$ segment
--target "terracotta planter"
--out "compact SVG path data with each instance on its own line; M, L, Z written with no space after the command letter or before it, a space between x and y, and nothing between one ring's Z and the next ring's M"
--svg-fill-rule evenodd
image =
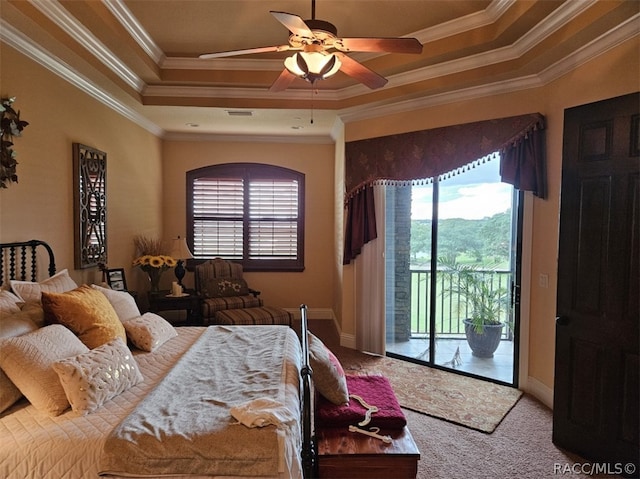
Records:
M500 343L503 328L504 324L492 325L485 325L483 333L478 333L470 320L466 319L463 321L465 325L465 332L468 343L472 351L473 356L481 358L492 358Z

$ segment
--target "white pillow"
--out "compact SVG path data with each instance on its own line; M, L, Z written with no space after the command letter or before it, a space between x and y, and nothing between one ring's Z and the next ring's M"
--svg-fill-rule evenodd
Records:
M308 331L309 356L309 360L313 373L312 379L316 388L320 394L333 403L337 405L343 405L349 403L349 396L345 373L340 362L331 350L317 337Z
M16 313L10 314L3 314L0 318L0 338L9 338L23 335L34 331L38 329L37 324L33 321L28 313L23 313L21 310Z
M78 286L69 275L67 268L58 273L40 282L32 282L12 280L10 282L11 288L22 301L27 302L40 302L42 291L57 293L61 293L75 289Z
M137 348L144 351L153 352L163 344L170 339L177 336L175 328L163 318L156 314L148 312L142 316L125 322L124 325L128 338L133 344Z
M22 397L22 393L20 391L11 381L1 369L0 371L0 413L4 412L4 411L10 407Z
M52 369L52 364L59 360L89 351L87 347L69 330L65 326L54 324L24 335L0 340L0 366L9 378L36 409L56 417L70 406L56 372Z
M12 314L0 313L0 338L5 338L14 337L29 333L39 328L31 319L29 315L20 311ZM2 413L22 397L22 393L11 381L1 369L0 372L0 413Z
M117 291L94 284L90 286L99 291L105 295L111 304L121 322L124 322L134 318L140 317L141 314L133 296L129 292Z
M19 312L22 304L24 304L22 300L14 294L9 291L5 290L0 290L0 317L5 316L3 315Z
M131 352L121 338L115 338L109 342L87 352L55 362L52 367L58 375L73 411L81 415L85 415L95 411L106 402L142 381L143 379L137 364Z

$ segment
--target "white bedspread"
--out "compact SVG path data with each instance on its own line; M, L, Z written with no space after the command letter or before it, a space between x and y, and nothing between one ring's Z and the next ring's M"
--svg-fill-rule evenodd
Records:
M107 434L117 426L171 369L184 353L200 336L205 328L183 327L177 329L179 334L153 353L134 352L144 378L143 382L111 400L96 412L86 416L76 416L70 410L58 417L50 417L38 412L23 399L0 418L0 477L12 479L36 478L41 479L70 479L98 477L100 459ZM299 415L299 380L300 348L298 339L293 330L289 330L285 353L287 366L283 378L286 385L284 403ZM284 466L283 472L275 477L300 477L300 438L297 433L283 438L282 448L284 455L281 459Z

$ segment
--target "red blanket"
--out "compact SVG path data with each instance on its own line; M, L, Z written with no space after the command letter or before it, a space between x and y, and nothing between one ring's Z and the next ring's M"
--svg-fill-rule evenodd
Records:
M406 425L406 419L402 411L388 379L383 376L346 376L349 395L359 395L368 405L377 407L379 411L371 413L371 422L362 428L372 427L400 429ZM364 420L367 409L355 399L351 398L348 405L339 406L332 403L319 394L316 403L317 407L315 418L317 425L327 427L337 427L355 425Z

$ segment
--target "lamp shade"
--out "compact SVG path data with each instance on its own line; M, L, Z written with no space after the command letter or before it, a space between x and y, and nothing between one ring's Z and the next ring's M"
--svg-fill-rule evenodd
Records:
M175 259L189 259L194 257L189 249L185 239L179 236L172 240L172 247L169 255Z
M325 79L335 74L341 68L341 63L337 56L319 51L303 51L286 58L284 64L289 72L312 83L320 79Z

